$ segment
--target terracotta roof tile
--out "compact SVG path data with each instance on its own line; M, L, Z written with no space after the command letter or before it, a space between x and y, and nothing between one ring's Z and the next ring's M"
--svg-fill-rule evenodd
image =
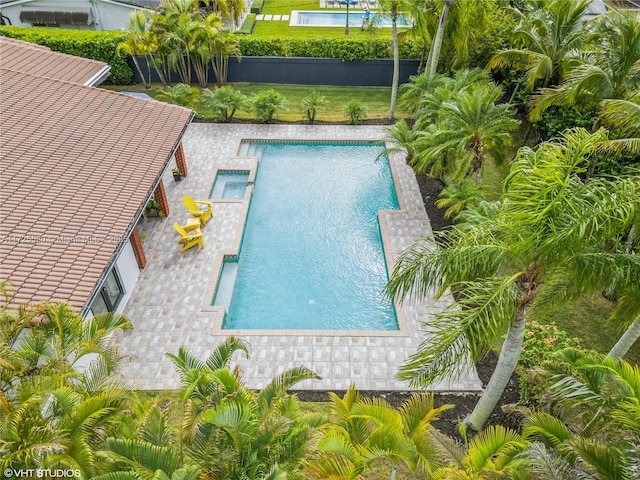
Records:
M136 215L169 160L173 150L192 116L192 112L183 108L137 98L118 93L27 74L6 68L4 56L0 73L0 135L3 140L0 145L0 193L0 233L4 238L15 235L18 240L2 244L0 250L0 279L8 279L16 285L16 301L65 300L78 309L85 308L103 272L109 267L118 247L117 243L69 242L62 238L76 238L99 234L125 237L132 226ZM0 42L0 53L4 52L5 42Z

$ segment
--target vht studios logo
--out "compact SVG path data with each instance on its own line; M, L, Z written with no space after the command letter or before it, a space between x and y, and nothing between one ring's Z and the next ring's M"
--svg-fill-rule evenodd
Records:
M79 478L81 474L80 470L74 469L4 469L4 479L23 478L44 478L48 479L57 478L61 479L64 478Z

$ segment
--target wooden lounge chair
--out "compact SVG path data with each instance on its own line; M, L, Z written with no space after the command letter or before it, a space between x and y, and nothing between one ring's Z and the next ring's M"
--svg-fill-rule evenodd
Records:
M205 226L207 219L212 217L213 214L212 209L212 201L195 201L191 196L187 195L181 199L184 205L189 213L200 220L201 226Z
M203 235L199 228L193 229L187 232L179 223L175 222L173 224L175 230L177 231L181 238L180 237L179 243L183 243L184 245L180 251L183 252L188 249L196 245L200 245L200 249L204 248Z

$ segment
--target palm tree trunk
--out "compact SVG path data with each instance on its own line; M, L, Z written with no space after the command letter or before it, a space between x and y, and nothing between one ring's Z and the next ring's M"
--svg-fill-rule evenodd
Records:
M496 367L488 384L471 414L464 419L465 426L470 427L476 431L480 431L500 399L514 371L520 357L523 341L526 319L526 311L523 306L516 314L516 321L509 329L501 350Z
M395 464L392 468L391 473L390 480L395 480L396 476L396 472L397 470Z
M628 254L631 253L636 237L636 227L637 226L633 225L632 226L627 237L625 248L625 252Z
M345 31L345 35L348 35L349 33L349 0L347 0L346 3L346 18Z
M399 78L399 52L397 28L397 12L392 12L392 39L393 61L393 69L392 86L390 106L389 117L389 121L394 122L395 108L397 97Z
M443 0L443 9L440 16L437 32L432 45L430 55L431 61L429 68L429 78L433 78L436 73L439 60L440 52L442 45L446 20L450 6L455 0Z
M615 358L622 358L640 337L640 315L634 321L627 329L610 351L608 355Z

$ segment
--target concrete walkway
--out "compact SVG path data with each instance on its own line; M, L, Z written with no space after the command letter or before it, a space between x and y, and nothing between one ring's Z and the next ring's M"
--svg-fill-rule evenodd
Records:
M304 365L322 376L322 380L300 382L296 388L320 390L344 390L353 382L362 390L405 391L410 385L394 377L406 358L415 352L425 335L423 324L448 305L450 298L403 304L398 310L401 332L257 331L221 331L222 312L220 307L211 307L212 289L217 281L222 254L237 248L249 201L227 201L214 203L214 216L203 229L205 249L194 248L180 254L173 222L184 222L187 216L180 200L187 193L200 200L208 197L217 168L250 169L256 159L236 157L241 139L380 140L384 138L383 128L377 126L249 125L205 124L197 123L190 126L183 140L189 171L189 177L174 183L170 167L163 177L172 212L167 218L145 218L140 225L148 264L141 276L124 312L133 321L134 329L120 338L120 352L126 356L122 370L124 379L138 389L176 389L180 383L166 352L176 353L182 345L203 360L230 333L243 337L253 348L249 359L233 358L243 369L244 378L251 388L261 388L276 375L295 366ZM400 253L422 236L432 233L413 172L405 163L402 155L392 155L391 160L396 171L396 180L402 210L383 212L380 216L389 264L395 261ZM482 387L474 370L436 385L432 389L442 391L477 391Z

